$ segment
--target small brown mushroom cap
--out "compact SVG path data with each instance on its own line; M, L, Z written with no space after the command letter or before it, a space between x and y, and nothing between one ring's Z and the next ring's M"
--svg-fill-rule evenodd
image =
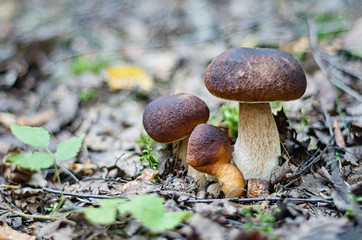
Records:
M189 139L187 156L186 161L187 163L198 171L206 173L219 179L222 187L222 190L227 197L239 197L242 195L245 184L243 175L237 167L230 163L232 154L232 150L231 145L225 133L217 127L207 124L199 124L194 129Z
M213 60L207 68L205 78L205 84L208 90L214 95L221 98L243 102L261 102L288 101L300 98L304 93L306 89L306 79L304 71L296 59L284 52L275 49L261 48L233 48L226 51Z
M143 120L144 128L151 138L160 143L169 143L177 141L187 137L191 134L193 128L198 124L207 122L209 115L209 110L205 102L193 95L182 93L179 94L164 96L154 100L147 105L143 115Z
M230 142L225 134L222 130L217 127L207 124L198 124L194 129L189 139L187 159L187 163L196 169L202 169L202 168L217 164L225 164L230 162L232 154L232 150Z

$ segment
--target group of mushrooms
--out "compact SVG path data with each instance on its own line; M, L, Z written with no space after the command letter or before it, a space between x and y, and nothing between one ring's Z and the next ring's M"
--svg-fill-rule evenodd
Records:
M278 50L265 48L233 48L226 51L214 59L207 68L205 76L205 84L210 93L217 97L239 102L239 115L238 136L233 149L227 136L220 128L206 123L209 117L209 110L204 101L193 95L183 93L161 97L150 102L145 109L143 117L144 128L151 138L160 143L171 143L178 144L178 157L184 164L188 163L188 173L198 182L200 189L205 187L205 175L216 177L221 185L221 189L226 197L241 197L245 189L245 180L248 180L248 197L260 197L267 192L272 172L277 165L281 152L279 133L269 103L276 101L288 101L300 98L306 90L306 79L304 71L296 59L288 54Z

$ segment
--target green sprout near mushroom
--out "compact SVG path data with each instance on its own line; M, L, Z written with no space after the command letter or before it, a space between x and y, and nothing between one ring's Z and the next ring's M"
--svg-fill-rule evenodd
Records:
M154 153L153 150L154 150L153 146L155 142L154 142L148 134L144 132L142 132L139 140L135 142L137 143L142 151L143 155L140 158L141 163L146 162L147 162L149 167L154 170L156 170L159 163L158 157L158 153Z

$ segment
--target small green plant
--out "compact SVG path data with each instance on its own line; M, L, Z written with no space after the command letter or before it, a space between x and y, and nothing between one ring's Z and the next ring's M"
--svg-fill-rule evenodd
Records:
M53 165L55 170L58 184L61 189L61 181L58 172L57 167L56 160L65 161L69 160L76 157L83 143L84 134L79 137L73 137L57 144L56 148L56 152L53 154L48 147L50 140L50 135L48 131L40 127L21 126L11 123L11 131L14 136L19 140L24 143L33 147L40 149L44 151L34 151L33 153L21 154L14 155L9 157L8 161L12 162L26 169L35 170L46 169ZM60 202L56 207L52 206L52 211L49 216L51 216L59 210L65 200L62 191L60 197Z
M230 104L232 103L227 103L222 105L220 109L221 115L214 115L212 118L212 124L216 124L217 122L221 121L222 124L228 127L230 135L237 136L238 132L239 112L238 106L234 105Z
M347 208L347 209L344 215L346 217L354 217L355 215L352 209L353 208Z
M55 209L55 205L53 203L48 206L50 207L46 207L44 208L47 212L51 212Z
M348 30L348 26L347 22L342 16L331 13L323 13L316 16L315 19L318 29L318 34L317 36L319 41L328 40L334 39L337 35L344 32Z
M92 88L83 90L79 93L80 101L81 104L85 103L89 100L97 96L97 92L96 89Z
M130 214L147 227L150 228L151 232L158 233L167 230L172 230L180 223L188 219L192 216L191 212L184 211L172 212L166 212L164 205L164 199L150 194L141 195L128 199L104 199L98 201L100 207L96 208L91 206L84 210L86 219L95 224L107 225L114 224L118 215L124 216Z
M274 102L271 102L270 104L271 108L275 110L276 109L278 109L282 107L282 102L278 101Z
M274 228L273 223L275 222L275 218L270 214L266 214L261 208L259 205L253 205L251 209L245 208L240 211L246 216L246 220L245 227L249 230L256 229L263 232L269 232L273 231Z
M223 104L221 107L221 112L223 115L223 123L227 126L229 127L229 133L235 136L238 134L238 130L239 114L239 110L238 106L227 103L228 104Z
M303 126L307 126L310 122L311 121L306 118L305 109L303 108L302 107L300 111L301 115L301 123Z
M107 67L108 63L104 59L100 58L92 58L88 56L84 55L82 55L73 59L71 62L70 68L75 75L79 75L84 73L87 72L92 72L96 74Z
M81 147L83 142L84 134L79 137L73 137L57 144L56 148L56 152L53 154L48 147L50 140L50 135L48 131L43 128L39 127L20 126L15 124L11 124L11 131L14 136L19 140L24 143L33 147L42 149L44 151L34 151L33 153L21 154L14 155L9 157L8 160L24 168L32 170L37 170L44 169L48 168L53 165L56 167L55 160L66 161L76 157Z
M351 203L349 207L347 209L344 215L347 217L351 217L352 218L356 216L362 217L362 212L358 206L359 206L359 202L361 202L362 201L362 197L358 197L354 195L351 191L352 190L348 190L347 194L347 198L350 202Z
M158 153L153 153L153 148L154 142L151 138L151 137L146 134L148 133L142 132L140 138L138 141L135 142L138 144L144 155L140 157L140 160L142 164L145 160L147 162L149 167L155 170L156 170L159 162L157 157L158 155Z

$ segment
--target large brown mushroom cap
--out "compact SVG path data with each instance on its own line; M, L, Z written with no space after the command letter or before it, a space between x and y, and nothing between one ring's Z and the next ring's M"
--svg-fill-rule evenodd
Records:
M296 59L288 54L278 50L265 48L234 48L226 51L212 61L206 70L205 85L212 94L218 97L230 100L235 100L241 102L259 102L288 101L298 99L304 94L306 87L306 79L304 71Z
M187 137L191 134L193 128L198 124L207 122L209 115L209 110L205 102L193 95L181 93L179 94L164 96L154 100L147 105L143 115L143 120L144 128L151 138L160 143L168 143L177 141Z

